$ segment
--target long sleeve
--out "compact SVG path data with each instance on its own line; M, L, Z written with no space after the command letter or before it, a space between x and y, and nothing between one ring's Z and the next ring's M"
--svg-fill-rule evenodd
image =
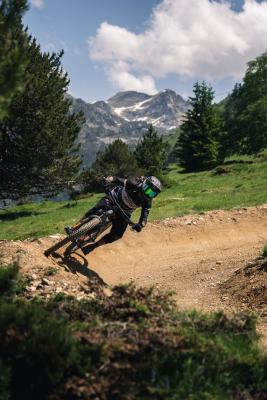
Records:
M118 187L114 189L115 191L116 199L122 209L131 214L136 208L141 207L141 211L139 220L139 224L144 227L146 225L148 217L151 207L152 203L151 199L147 198L144 194L142 188L142 184L143 180L142 177L136 177L125 179L117 176L113 176L113 183Z
M127 179L115 176L114 175L112 183L122 186L125 186L127 181Z
M128 178L128 179L115 176L113 178L113 183L123 186L127 189L125 190L131 190L129 191L135 190L139 187L141 180L139 177Z
M141 214L139 219L139 223L144 227L146 225L148 217L151 207L151 201L148 201L147 204L142 206Z

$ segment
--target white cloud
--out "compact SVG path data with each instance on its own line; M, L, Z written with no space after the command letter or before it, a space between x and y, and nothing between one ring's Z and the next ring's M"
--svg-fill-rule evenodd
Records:
M114 86L119 88L123 90L130 90L143 91L150 94L155 94L157 91L154 80L151 76L147 75L140 75L136 76L129 72L128 64L122 61L118 61L115 63L111 63L108 68L108 75L109 79L113 84Z
M44 7L44 0L31 0L31 3L36 7L40 9Z
M239 13L232 10L230 3L224 0L218 2L206 0L163 0L153 11L147 25L147 29L142 34L135 34L122 27L103 22L97 31L95 36L89 39L90 58L104 64L109 78L120 89L133 89L146 91L150 93L155 92L155 78L174 74L186 77L199 77L210 80L228 77L239 79L243 76L247 62L259 55L266 49L267 23L267 0L259 3L255 0L245 0L243 8Z

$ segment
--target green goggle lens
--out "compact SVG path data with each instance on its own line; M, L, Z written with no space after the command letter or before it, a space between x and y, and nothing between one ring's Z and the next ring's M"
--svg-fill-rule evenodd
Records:
M158 193L153 190L152 188L148 187L146 188L145 188L144 192L146 196L148 196L150 198L154 198Z

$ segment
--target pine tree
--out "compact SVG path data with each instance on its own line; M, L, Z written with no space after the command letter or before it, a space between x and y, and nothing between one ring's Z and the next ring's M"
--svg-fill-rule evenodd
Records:
M139 169L134 155L129 149L128 145L121 140L117 139L107 146L105 150L97 153L96 159L89 170L85 171L83 175L83 182L85 189L84 191L86 192L94 190L102 189L102 180L104 176L110 176L128 177L135 176L140 174L140 169Z
M241 152L241 147L240 149L241 142L243 138L243 134L240 130L238 124L235 122L237 121L241 104L241 99L240 95L242 90L242 86L240 84L236 84L231 94L226 98L222 113L222 116L225 122L225 128L227 133L223 147L225 156L228 156L237 153Z
M146 175L160 175L162 171L165 160L166 161L168 145L164 142L162 136L159 136L157 132L151 124L148 130L144 135L137 145L134 153L139 167L143 169Z
M0 189L1 198L17 199L23 196L38 194L50 196L64 189L69 181L78 171L80 160L76 154L73 146L82 121L81 115L69 113L70 102L65 96L69 82L67 75L61 67L61 59L63 52L56 54L42 53L35 39L28 42L27 55L29 62L26 69L25 77L26 87L13 98L9 107L9 114L0 124L0 174L1 178Z
M27 43L27 33L22 31L21 17L27 8L27 0L1 0L0 3L0 120L7 114L7 110L12 98L16 92L22 89L25 81L25 70L27 63L26 49Z
M212 168L220 162L222 162L221 142L224 135L223 122L216 107L212 103L214 96L213 90L205 82L199 83L194 84L194 97L190 97L191 108L186 112L185 120L181 126L181 133L175 147L175 153L179 160L179 164L187 171L199 171Z
M266 100L267 96L267 50L265 53L248 63L248 67L242 84L235 88L228 100L225 115L226 124L229 134L229 140L231 153L251 154L256 153L267 146L267 104Z

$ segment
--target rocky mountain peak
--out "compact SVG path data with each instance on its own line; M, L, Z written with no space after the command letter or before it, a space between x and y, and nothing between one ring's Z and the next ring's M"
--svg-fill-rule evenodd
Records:
M133 106L137 103L148 99L152 97L147 94L139 92L133 91L122 91L124 92L119 92L115 95L108 99L107 102L111 107L115 108L124 107L128 107Z
M161 92L159 92L170 96L175 96L177 95L175 91L171 89L167 89L169 88L165 89Z
M86 119L79 135L78 142L81 146L81 154L82 152L85 167L89 165L94 161L96 153L117 138L121 138L131 146L134 146L147 130L151 123L161 135L169 134L170 130L177 128L181 124L184 114L189 109L189 104L179 95L174 91L170 89L166 89L154 95L149 95L145 93L134 91L127 91L119 92L106 101L101 100L94 103L87 103L80 99L75 99L68 96L72 101L71 110L76 112L83 111Z

